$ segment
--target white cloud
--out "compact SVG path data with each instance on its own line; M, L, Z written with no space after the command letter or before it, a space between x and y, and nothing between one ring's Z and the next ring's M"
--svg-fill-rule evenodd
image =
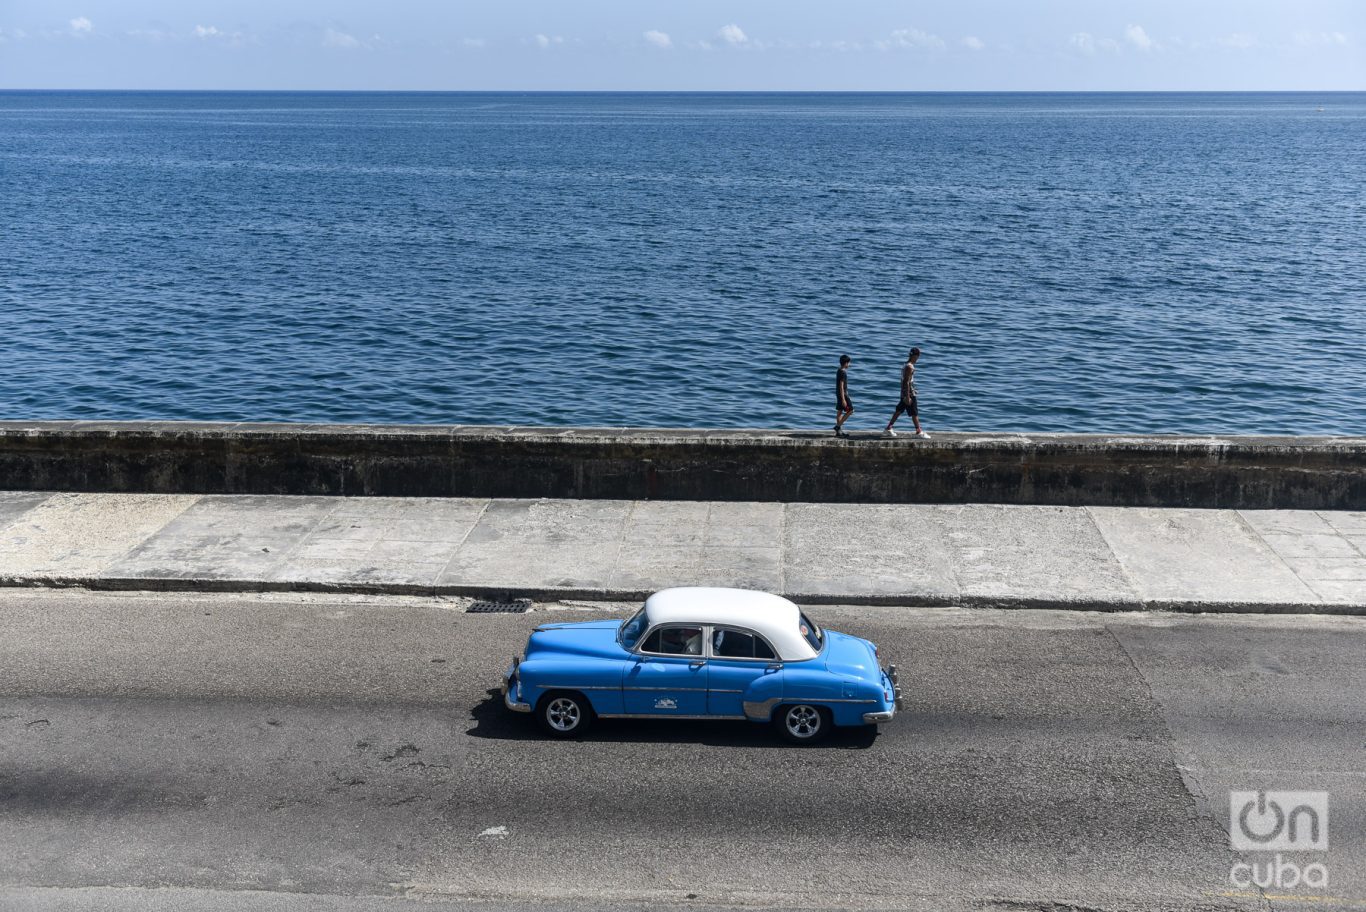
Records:
M93 30L93 24L91 20L84 16L80 16L69 21L70 28L72 33L78 35L83 35L90 34Z
M1341 31L1325 32L1299 31L1294 36L1294 41L1297 46L1304 47L1345 47L1351 43L1349 37Z
M549 36L539 33L534 36L533 40L540 48L544 49L549 48L553 45L560 45L564 43L564 38L561 36Z
M362 42L350 34L328 26L323 35L322 44L326 47L342 49L354 49L363 46Z
M487 44L484 38L463 38L462 43L465 47L476 48L482 48Z
M749 38L741 28L735 23L724 25L717 33L717 37L729 44L735 46L743 45L749 42Z
M1068 40L1069 45L1079 52L1088 56L1093 56L1099 51L1114 53L1120 51L1121 47L1119 42L1111 38L1098 38L1087 32L1079 32L1071 35Z
M223 34L219 29L213 26L196 25L194 29L195 35L202 39L219 36Z
M939 49L945 48L945 41L938 36L915 28L893 30L890 40L878 42L877 46L883 49L894 48Z
M969 35L962 38L960 43L965 47L974 51L979 51L985 48L984 42L978 37Z
M1217 39L1216 43L1222 46L1237 49L1247 49L1258 47L1260 43L1256 36L1249 33L1241 32L1233 33L1223 38Z
M1155 48L1156 44L1148 35L1142 26L1130 24L1125 28L1125 38L1134 47L1142 51L1149 51Z
M670 36L665 32L657 30L648 30L642 34L646 42L660 48L667 48L671 47L672 43Z

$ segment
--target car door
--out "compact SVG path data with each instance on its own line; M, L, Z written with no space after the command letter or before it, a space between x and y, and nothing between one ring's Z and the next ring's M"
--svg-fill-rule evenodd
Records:
M636 652L634 664L627 667L623 680L624 712L633 715L686 716L707 715L707 695L708 665L703 651L705 628L695 624L672 624L656 628L647 634Z
M750 631L722 626L712 627L708 671L708 713L720 716L744 717L743 702L757 678L776 673L781 667L770 645L760 636Z

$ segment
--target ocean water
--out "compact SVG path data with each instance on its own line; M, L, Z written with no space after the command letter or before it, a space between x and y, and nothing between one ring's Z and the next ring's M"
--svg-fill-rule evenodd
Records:
M829 428L838 355L851 354L852 428L880 428L897 399L899 366L910 345L925 349L917 380L927 429L1232 433L1366 434L1366 94L1093 95L0 93L0 418L137 418Z

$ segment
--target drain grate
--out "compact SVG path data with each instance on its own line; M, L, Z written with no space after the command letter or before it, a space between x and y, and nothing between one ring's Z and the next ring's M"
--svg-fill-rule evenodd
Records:
M478 600L471 603L467 609L467 613L525 613L532 607L531 599L512 599L510 600Z

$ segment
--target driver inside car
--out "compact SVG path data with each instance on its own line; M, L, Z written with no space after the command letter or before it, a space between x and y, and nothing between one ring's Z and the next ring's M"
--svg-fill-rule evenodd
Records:
M701 628L674 627L665 629L662 633L662 643L663 651L670 654L685 655L701 655L702 635Z

